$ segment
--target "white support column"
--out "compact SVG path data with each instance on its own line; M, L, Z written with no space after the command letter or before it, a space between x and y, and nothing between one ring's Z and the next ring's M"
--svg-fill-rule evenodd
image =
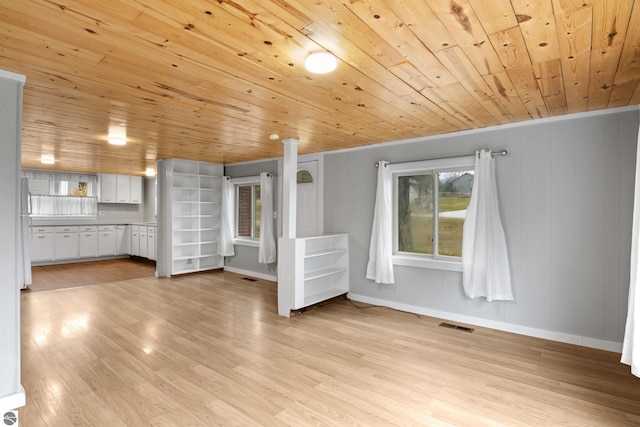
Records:
M296 179L297 169L297 151L298 139L284 139L282 142L284 146L283 181L283 237L293 239L296 237L296 221L297 199L297 183Z

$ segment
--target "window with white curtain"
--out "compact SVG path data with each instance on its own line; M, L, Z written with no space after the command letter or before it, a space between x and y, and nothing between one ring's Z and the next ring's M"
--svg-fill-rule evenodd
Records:
M262 206L261 199L260 175L237 178L232 178L231 181L234 186L235 192L235 217L234 244L253 246L258 246L260 235L260 228Z
M39 217L97 216L97 176L50 171L28 170L22 170L22 176L27 179L28 186L29 208L31 216Z
M393 236L394 240L393 251L393 260L394 264L461 270L462 235L466 211L470 198L474 175L474 156L456 158L390 164L393 180Z

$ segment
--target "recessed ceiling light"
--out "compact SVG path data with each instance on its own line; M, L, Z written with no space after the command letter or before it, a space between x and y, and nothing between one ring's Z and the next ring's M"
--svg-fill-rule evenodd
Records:
M126 145L126 138L125 136L117 135L110 135L108 138L108 143L112 145Z
M308 55L305 61L305 68L309 71L313 73L320 74L328 73L336 69L337 61L334 55L326 51L317 51L319 52L314 52Z
M270 134L269 137L270 140L277 140L279 139L279 135L276 133L272 133L274 134Z
M55 159L53 155L48 155L44 154L41 156L41 160L40 160L42 164L55 164Z
M146 170L145 175L149 177L152 177L156 175L155 168L151 167L147 167Z

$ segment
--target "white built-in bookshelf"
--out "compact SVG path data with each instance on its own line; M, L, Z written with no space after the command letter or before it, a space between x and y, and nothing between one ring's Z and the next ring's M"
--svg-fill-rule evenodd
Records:
M222 268L224 259L218 253L218 241L220 233L222 165L202 162L171 159L163 161L164 165L160 170L164 172L165 201L164 212L167 217L163 222L167 228L164 242L168 255L166 262L171 264L167 275L173 275Z
M301 309L349 292L349 259L348 234L335 234L302 238L288 239L280 239L280 250L278 279L279 315L289 316L291 310Z

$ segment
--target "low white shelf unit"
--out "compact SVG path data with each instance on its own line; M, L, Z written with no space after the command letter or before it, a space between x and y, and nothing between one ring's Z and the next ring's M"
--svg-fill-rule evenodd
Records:
M291 239L287 238L281 238L279 243L278 282L278 311L281 316L289 317L291 310L301 309L349 292L349 265L348 234L335 234L329 235Z

